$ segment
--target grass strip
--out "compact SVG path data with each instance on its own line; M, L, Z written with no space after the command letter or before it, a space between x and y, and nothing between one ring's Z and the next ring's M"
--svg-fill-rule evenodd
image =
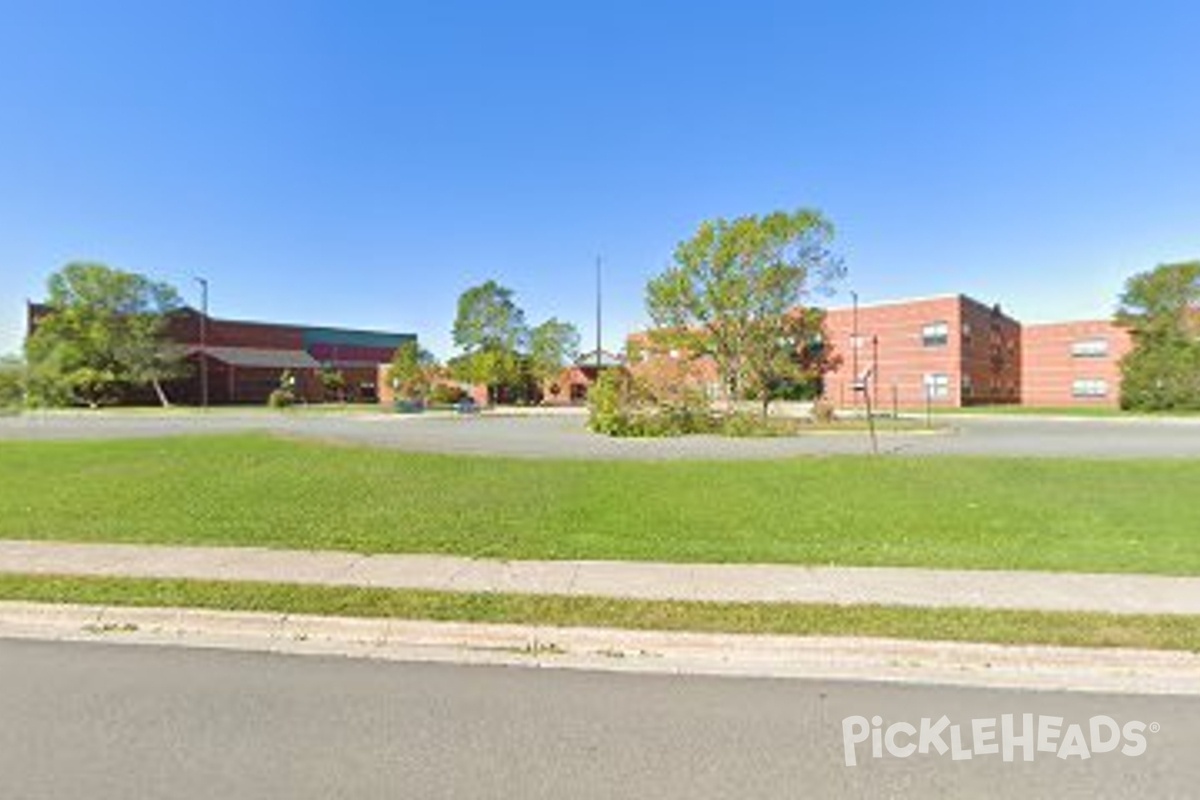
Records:
M728 563L768 563L1179 574L1200 575L1200 460L1085 460L1081 459L808 457L771 461L588 462L430 455L247 434L110 441L0 442L0 538L446 554L514 559L583 559Z
M272 583L0 574L0 600L144 607L177 607L337 616L652 630L791 635L862 636L908 639L1200 651L1200 617L1184 615L1138 615L862 605L736 603L627 600L605 598L333 587Z

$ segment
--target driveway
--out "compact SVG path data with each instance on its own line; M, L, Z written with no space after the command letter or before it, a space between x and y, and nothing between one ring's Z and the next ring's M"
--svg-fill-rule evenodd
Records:
M816 433L784 438L739 439L699 436L658 439L615 439L589 433L583 413L440 415L407 416L370 412L271 412L263 410L225 410L209 412L49 412L0 418L0 440L93 439L236 433L257 431L399 449L416 452L594 460L763 459L808 455L863 454L871 450L866 432ZM1200 456L1200 419L1097 419L1006 417L964 417L936 420L941 430L880 433L880 452L912 456L972 456L1128 458L1152 457L1189 458Z

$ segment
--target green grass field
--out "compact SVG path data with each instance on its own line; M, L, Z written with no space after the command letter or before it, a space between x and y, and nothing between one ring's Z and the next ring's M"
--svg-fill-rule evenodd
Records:
M1037 459L828 457L769 462L563 462L423 455L250 435L98 442L0 442L0 538L344 549L365 552L430 552L506 558L561 558L997 568L1200 574L1200 461L1102 461Z
M643 601L577 597L450 593L444 592L199 581L0 575L0 600L128 606L180 607L341 616L541 625L785 635L870 636L909 639L1098 647L1128 647L1200 651L1200 617L1178 615L1136 615L964 609L922 609L873 605L771 604Z
M957 408L935 407L929 410L936 416L949 415L960 415L977 416L981 415L1070 417L1093 418L1132 418L1143 419L1150 418L1169 419L1173 417L1193 418L1200 415L1200 411L1186 410L1178 410L1167 412L1130 411L1106 406L1074 406L1050 407L1015 405L982 405ZM907 413L911 416L925 414L924 410L909 409Z

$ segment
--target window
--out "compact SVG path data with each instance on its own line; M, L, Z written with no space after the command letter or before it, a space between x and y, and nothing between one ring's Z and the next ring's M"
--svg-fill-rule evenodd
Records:
M964 397L972 397L973 386L971 376L968 374L963 374L961 381L962 390Z
M944 399L950 397L950 384L949 375L942 373L924 375L923 383L926 396L931 399Z
M1108 393L1107 381L1103 379L1075 379L1072 385L1072 396L1078 398L1087 398L1106 397Z
M850 338L850 344L852 349L857 350L863 349L865 342L865 336L861 334L857 335L852 335Z
M1074 342L1071 347L1071 353L1072 357L1081 358L1088 358L1105 357L1109 354L1108 340L1103 338L1094 338Z
M922 329L922 344L927 347L938 346L943 346L948 343L949 327L948 323L944 322L927 323Z

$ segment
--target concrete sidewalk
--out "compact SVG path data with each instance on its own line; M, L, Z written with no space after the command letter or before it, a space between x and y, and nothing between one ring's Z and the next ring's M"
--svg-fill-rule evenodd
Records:
M592 561L503 561L427 555L365 555L342 552L287 551L256 548L214 548L0 541L0 572L11 573L203 579L229 581L261 581L321 585L668 600L860 604L1131 613L1200 614L1200 578L1143 575L941 570L900 568L693 564Z
M0 638L136 645L158 645L427 662L657 674L898 682L1028 690L1146 694L1200 695L1200 655L1191 652L1031 645L1020 646L860 637L779 636L630 630L336 617L174 608L139 608L0 602Z

